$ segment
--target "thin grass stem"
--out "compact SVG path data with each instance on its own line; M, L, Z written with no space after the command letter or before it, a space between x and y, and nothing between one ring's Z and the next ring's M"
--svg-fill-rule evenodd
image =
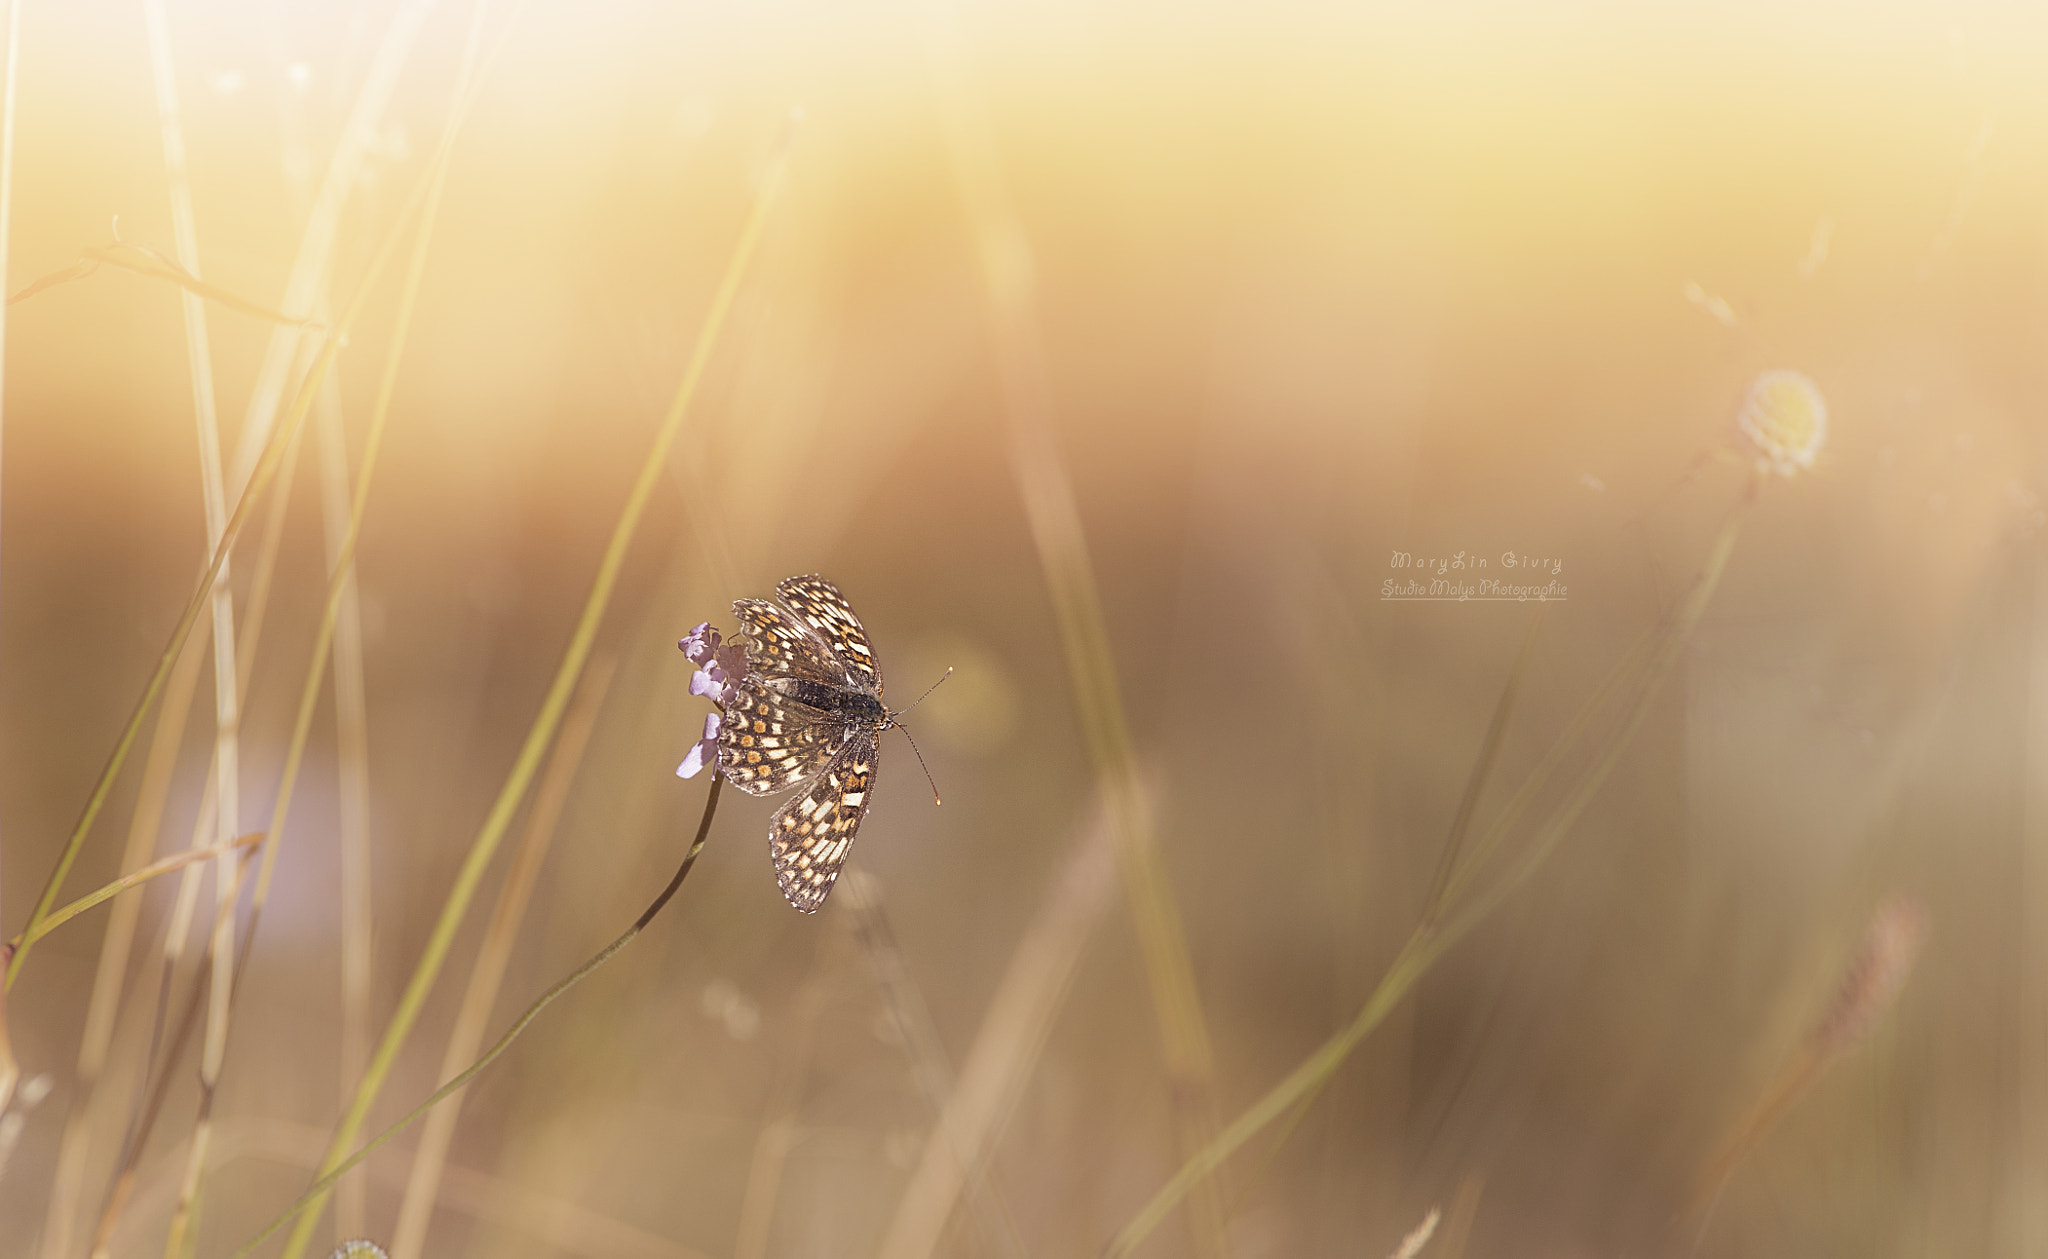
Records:
M1423 914L1424 924L1433 922L1441 910L1452 872L1457 869L1464 839L1497 758L1504 733L1522 680L1525 676L1549 605L1544 602L1531 619L1519 653L1503 688L1470 775L1442 853Z
M624 505L601 561L583 610L553 680L505 783L472 843L434 927L351 1104L342 1117L317 1179L324 1183L351 1145L405 1042L452 944L469 904L552 737L594 641L633 537L695 394L783 180L791 135L786 127L710 307L682 381ZM282 1253L285 1259L300 1259L321 1213L313 1209L300 1218ZM324 1204L324 1191L313 1196Z
M225 549L211 590L216 719L216 848L239 832L239 740L240 706L229 554ZM196 280L201 269L167 15L162 0L143 0L172 211L178 268ZM209 548L220 548L226 526L227 509L205 302L188 287L181 295L201 460L202 494ZM228 988L231 976L233 917L222 914L223 939L215 940L211 1006L205 1050L206 1067L213 1068L224 1050ZM174 1211L166 1242L166 1259L175 1259L182 1251L192 1203L187 1194ZM223 854L215 870L217 905L232 906L233 858ZM194 1140L192 1170L187 1182L196 1190L207 1137L204 1120Z
M1115 813L1105 799L1097 813L1082 824L1078 840L1019 941L990 1000L959 1076L876 1252L883 1259L926 1259L935 1252L946 1224L963 1190L986 1176L987 1163L1027 1083L1092 930L1113 899L1117 881Z
M1118 861L1160 1032L1177 1141L1184 1157L1203 1147L1215 1133L1214 1056L1176 899L1162 858L1152 816L1144 807L1115 662L1078 505L1054 436L1055 405L1047 369L1030 244L1014 209L998 149L971 75L955 12L947 0L927 0L927 48L951 163L976 246L991 322L1011 463L1063 644L1078 715L1117 838ZM1208 1259L1226 1253L1221 1190L1205 1183L1189 1218L1198 1256Z
M230 1259L243 1259L293 1219L313 1216L336 1180L446 1099L455 1095L500 1056L549 1005L624 949L660 912L680 888L706 843L724 778L714 775L697 833L678 870L666 886L623 934L538 997L482 1056L393 1125L345 1158L331 1159L332 1165L286 1211L235 1252Z
M372 854L369 826L370 794L366 681L356 565L341 565L353 514L347 453L337 381L330 377L316 404L315 417L320 453L321 503L330 579L342 582L334 618L332 664L338 779L340 881L340 981L341 1029L337 1104L344 1105L367 1062L370 1039L371 940L374 926L371 898ZM337 1196L337 1223L343 1236L359 1236L367 1230L364 1177L345 1179Z
M75 1067L72 1094L45 1215L41 1259L62 1259L70 1253L89 1144L105 1097L99 1083L110 1050L143 901L140 897L118 901L108 915ZM138 871L155 850L173 770L180 748L210 628L204 621L177 661L167 685L145 762L120 870ZM245 651L251 639L245 634L239 641Z
M402 0L385 26L385 32L335 146L301 238L280 308L289 317L302 317L313 309L324 276L328 273L344 206L357 181L365 156L378 131L398 79L435 0ZM245 414L242 439L231 468L230 483L239 485L248 474L255 452L270 435L302 335L298 329L282 327L274 330Z
M37 926L38 939L51 933L73 918L133 888L197 862L232 855L241 849L252 846L263 839L262 832L251 832L224 843L184 851L158 861L117 879L51 913ZM23 937L18 936L7 942L10 948L19 947Z
M1725 522L1678 615L1667 627L1628 716L1574 788L1500 878L1435 925L1423 924L1409 937L1354 1020L1330 1038L1303 1063L1228 1126L1218 1138L1185 1163L1110 1242L1106 1255L1125 1256L1146 1238L1190 1191L1215 1172L1241 1145L1325 1083L1356 1047L1392 1010L1436 960L1533 875L1588 806L1645 719L1720 579L1757 486L1754 480Z
M602 656L586 671L542 778L526 826L487 926L444 1053L439 1078L445 1083L477 1056L524 917L616 668L616 658ZM418 1259L422 1251L463 1098L458 1094L429 1118L415 1149L412 1167L391 1239L391 1259Z

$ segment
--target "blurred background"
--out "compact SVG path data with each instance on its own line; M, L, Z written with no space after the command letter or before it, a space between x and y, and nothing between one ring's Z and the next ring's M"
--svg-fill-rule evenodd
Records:
M674 640L793 573L826 573L865 619L896 704L956 670L911 720L944 808L894 733L846 883L814 918L783 903L764 850L771 803L727 792L699 868L646 936L551 1009L468 1093L424 1241L428 1256L1095 1255L1181 1164L1160 1032L1126 895L1099 864L1098 781L1012 449L1019 344L1084 532L1119 692L1214 1054L1213 1107L1232 1119L1353 1018L1412 929L1536 603L1382 601L1392 556L1540 556L1569 594L1544 615L1477 819L1488 824L1632 642L1669 620L1746 483L1733 420L1749 379L1783 366L1819 384L1832 424L1812 470L1765 485L1694 636L1603 791L1538 874L1434 967L1294 1120L1266 1129L1224 1171L1219 1232L1175 1212L1141 1254L1382 1255L1441 1207L1428 1255L1660 1254L1717 1144L1798 1050L1886 896L1913 897L1932 930L1897 1004L1803 1094L1728 1178L1697 1254L2048 1254L2048 561L2040 528L2048 374L2048 19L2004 5L1766 5L578 4L531 0L486 12L479 94L455 144L358 552L363 771L351 786L331 693L321 704L229 1041L195 1253L229 1254L302 1191L379 1033L534 718L794 106L786 180L607 610L592 659L610 674L488 1024L492 1032L638 914L688 846L706 784L674 777L707 712ZM0 514L0 928L20 931L208 556L186 329L176 286L106 266L10 308ZM263 307L281 307L323 185L344 193L314 316L349 301L441 141L472 16L468 2L196 0L165 5L204 278ZM114 240L177 248L145 5L23 3L9 292ZM26 1077L49 1077L0 1179L0 1257L85 1254L137 1102L176 875L148 886L92 1107L77 1067L111 910L82 915L37 946L8 997L8 1032ZM242 830L269 819L327 582L321 451L311 428L298 457L240 736ZM1007 1049L1014 1061L986 1163L920 1250L899 1243L949 1077ZM370 1117L374 1132L431 1092L522 812ZM199 1101L189 1049L146 1146L112 1252L161 1252ZM356 469L393 329L403 250L350 337L322 412ZM276 324L214 302L206 319L230 469ZM206 662L168 776L152 856L192 841L215 732ZM313 1235L393 1237L417 1138L376 1154ZM367 799L368 980L345 1027L342 816ZM119 875L155 727L146 725L61 899ZM1051 951L1020 1039L986 1021L1037 942ZM1021 287L990 289L975 223L1001 210ZM245 615L267 498L233 560L236 619Z

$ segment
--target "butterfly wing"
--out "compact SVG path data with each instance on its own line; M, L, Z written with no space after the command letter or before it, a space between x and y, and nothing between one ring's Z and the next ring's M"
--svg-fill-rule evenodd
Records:
M859 684L878 697L882 692L882 678L864 627L841 592L829 581L818 575L788 578L777 586L777 596L820 638L832 648L833 653Z
M767 600L741 599L733 604L748 662L749 675L758 674L771 678L793 677L841 688L853 685L847 667L834 658L833 649L806 624L788 611Z
M821 907L844 864L849 848L870 804L878 751L879 731L855 727L840 750L798 796L778 810L771 823L771 851L781 890L792 905L804 913L814 913Z
M750 669L732 703L727 705L718 732L719 768L729 782L752 795L779 793L820 774L845 745L851 730L842 719L774 691Z

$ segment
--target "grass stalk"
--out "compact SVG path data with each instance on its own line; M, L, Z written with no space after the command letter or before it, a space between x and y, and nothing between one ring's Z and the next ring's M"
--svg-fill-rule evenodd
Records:
M287 451L295 453L300 430L348 335L409 225L437 189L436 174L445 168L450 129L426 179L417 185L376 251L343 314L312 359L292 403L273 430L228 523L222 547L217 549L198 590L173 633L171 640L110 759L30 921L30 929L43 916L101 805L147 710L162 686L168 663L183 646L206 595L254 500L267 489ZM94 1255L103 1254L131 1186L142 1140L160 1110L164 1079L177 1054L174 1048L129 1141L122 1168L95 1236ZM248 949L274 867L279 822L267 832L249 932L235 965L236 974L246 965ZM212 1088L213 1081L202 1081L202 1120L209 1116ZM179 1046L190 1029L190 1008L174 1040ZM8 975L10 981L23 959L17 954ZM468 97L458 97L458 108L465 107ZM331 625L331 608L321 632ZM391 378L386 370L386 403Z
M346 534L332 566L325 603L266 840L246 932L239 952L234 949L232 914L223 914L225 936L213 949L215 972L206 1046L201 1069L199 1115L189 1152L190 1163L166 1242L166 1259L179 1259L200 1188L237 979L246 966L268 896L295 783L335 628L337 607L348 583L369 485L417 295L454 140L471 101L486 4L480 0L475 9L450 118L425 176L378 250L370 272L337 333L337 341L351 325L370 283L386 264L416 211L421 222L394 325L392 347L386 361ZM325 352L305 378L291 414L293 437L308 408L328 385L332 354Z
M677 872L632 925L621 935L538 997L482 1056L395 1123L346 1158L334 1158L331 1145L325 1159L333 1163L292 1206L231 1255L231 1259L243 1259L294 1219L314 1216L336 1180L442 1102L462 1091L474 1078L500 1057L547 1006L601 967L625 947L655 918L680 888L707 841L724 779L714 775L697 832Z
M1703 1239L1713 1209L1740 1164L1793 1105L1804 1096L1831 1065L1863 1038L1895 1001L1917 959L1927 931L1927 912L1917 901L1895 896L1876 909L1858 950L1844 970L1831 999L1792 1056L1727 1133L1696 1175L1692 1195L1675 1223L1699 1222L1691 1246L1695 1253Z
M331 156L301 238L280 308L288 318L304 318L315 306L324 276L328 274L342 216L350 191L356 186L365 156L382 123L384 113L425 18L435 6L435 0L402 0L387 22L383 36ZM256 450L269 437L300 342L300 330L282 326L274 330L246 412L241 441L231 472L231 484L242 484Z
M186 850L131 872L54 911L38 925L36 939L46 936L71 919L131 889L195 863L222 857L231 857L240 850L257 844L263 837L261 832L251 832L224 843ZM8 942L8 948L17 948L23 939L18 936Z
M956 1080L925 999L906 967L874 879L857 878L841 892L853 917L855 940L867 957L921 1092L932 1109L935 1136L940 1135L947 1106L955 1094ZM988 1251L1008 1259L1025 1259L1028 1254L1014 1221L988 1171L988 1161L963 1158L959 1159L969 1175L969 1195Z
M102 940L73 1078L73 1097L67 1116L45 1215L41 1259L62 1259L71 1253L70 1238L83 1185L85 1160L102 1096L98 1086L109 1053L143 900L139 897L118 901L110 912ZM168 791L206 646L207 628L201 628L180 655L168 683L147 754L120 869L138 871L155 850Z
M228 518L205 304L199 295L187 288L181 294L201 459L202 493L209 548L221 548L222 556L211 592L216 716L216 848L226 844L239 832L239 742L240 696L238 691L229 551L221 546ZM162 0L144 0L143 6L152 63L179 268L196 279L202 274L166 10ZM215 869L216 897L220 932L212 951L214 967L205 1057L208 1069L215 1068L224 1049L233 949L234 858L224 850ZM190 1197L181 1197L168 1233L166 1259L180 1255L190 1212ZM193 1144L194 1165L188 1181L195 1189L206 1143L203 1122Z
M167 965L158 1006L159 1022L152 1035L151 1059L157 1059L156 1045L164 1045L159 1067L125 1144L122 1159L92 1240L91 1259L110 1259L113 1233L134 1190L142 1151L162 1109L175 1068L200 1021L201 999L210 989L199 981L196 972L211 968L210 950L221 935L220 920L231 918L242 882L246 877L253 854L245 854L235 868L235 883L205 937L207 950L201 954L184 1008L172 1035L165 1041L161 1013L168 1008L172 973Z
M836 930L815 940L809 971L797 994L788 1032L777 1036L779 1044L769 1089L762 1109L765 1121L757 1131L740 1200L733 1259L767 1259L775 1206L789 1152L795 1146L804 1085L814 1063L818 1025L829 996L834 961L841 952L837 931L847 920L835 915L830 925Z
M6 39L4 82L0 82L0 291L6 287L10 264L19 68L19 49L22 0L7 0ZM7 1036L4 993L0 993L0 1111L4 1111L12 1097L19 1076ZM0 470L4 470L5 373L8 303L0 303Z
M1729 514L1675 618L1667 625L1626 717L1567 796L1491 885L1454 904L1439 923L1424 922L1406 941L1356 1017L1236 1119L1173 1176L1111 1241L1105 1253L1122 1257L1136 1248L1189 1192L1217 1171L1239 1147L1321 1086L1447 950L1482 921L1536 872L1591 802L1642 725L1719 582L1759 483L1755 479ZM1447 882L1454 890L1460 882L1454 877Z
M370 1035L371 938L373 929L366 679L356 566L342 563L353 511L338 384L330 376L314 409L320 451L321 499L330 580L341 581L333 632L333 685L338 769L341 957L340 976L341 1025L338 1105L344 1103L367 1063ZM367 1228L364 1177L345 1178L337 1194L337 1223L343 1236L361 1236Z
M685 373L619 516L569 644L505 783L473 841L407 985L351 1103L342 1117L316 1179L324 1185L350 1148L408 1036L451 946L477 887L537 769L541 755L554 734L594 640L640 520L703 375L785 174L790 134L786 128L713 299ZM284 1259L300 1259L321 1211L307 1210L285 1244ZM306 1206L324 1205L325 1191L311 1193Z
M881 1259L925 1259L933 1253L963 1188L982 1175L1002 1130L1020 1098L1091 931L1111 901L1117 880L1117 813L1106 799L1098 816L1084 824L1078 843L1029 924L992 996L954 1088L877 1250Z
M1014 212L996 143L968 70L955 14L946 0L927 3L928 52L954 174L974 237L990 314L1009 437L1010 459L1061 636L1079 717L1116 836L1118 861L1161 1036L1178 1144L1185 1157L1201 1149L1215 1132L1214 1061L1185 934L1149 810L1144 808L1117 673L1079 509L1054 437L1055 406L1046 367L1029 242ZM1193 1202L1190 1223L1198 1256L1218 1256L1226 1251L1221 1190L1205 1180Z
M80 1052L78 1096L66 1126L45 1226L43 1259L59 1259L71 1253L69 1240L83 1186L84 1163L91 1135L101 1127L108 1099L97 1087L111 1041L141 898L117 900L103 945ZM146 762L123 868L136 869L153 849L204 650L207 623L202 621L183 651L169 681ZM287 447L284 472L270 507L238 641L237 693L246 693L262 635L299 447L296 438ZM149 1018L157 1023L142 1067L145 1086L162 1034L161 1018L169 997L176 957L182 954L185 926L168 929L154 967L162 976ZM130 1121L132 1150L122 1157L138 1157L152 1126L137 1116ZM196 887L181 887L173 922L188 925ZM209 771L194 838L204 834L216 777ZM182 1038L173 1051L172 1060L182 1051Z
M616 667L616 660L607 656L593 663L583 677L541 780L524 831L489 920L444 1053L439 1079L445 1083L477 1056L530 900ZM459 1092L430 1116L418 1142L390 1247L392 1259L420 1259L462 1102Z
M164 686L172 666L209 599L213 584L253 505L270 485L310 406L311 396L338 356L343 337L386 260L380 254L374 261L341 326L323 345L303 386L255 467L194 594L173 629L153 671L122 730L44 886L23 932L26 937L50 910L84 842L107 799L144 720ZM11 988L29 954L26 947L9 960L5 982Z
M713 1259L703 1252L580 1205L562 1196L457 1164L446 1168L441 1206L475 1220L495 1224L520 1237L552 1247L556 1253L600 1259ZM270 1164L294 1170L310 1170L327 1137L326 1129L272 1117L238 1116L221 1119L214 1143L216 1165L241 1172L245 1163ZM182 1162L182 1148L162 1154L139 1179L131 1210L140 1216L168 1208L169 1193L164 1188L158 1165L171 1158ZM389 1167L374 1174L381 1188L401 1188L403 1176Z
M1549 606L1541 603L1527 629L1520 652L1500 695L1441 855L1425 905L1423 920L1426 924L1435 921L1449 887L1450 876L1458 867L1466 834L1497 759L1500 746L1522 680L1526 675Z

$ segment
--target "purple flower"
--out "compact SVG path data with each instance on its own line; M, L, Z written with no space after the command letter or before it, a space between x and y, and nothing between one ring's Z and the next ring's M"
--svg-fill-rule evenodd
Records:
M724 643L719 631L704 622L679 642L679 647L692 662L700 666L689 684L692 695L706 695L722 706L729 705L737 695L740 681L745 675L747 662L744 647L741 643Z
M721 719L718 713L707 714L702 738L691 749L677 770L678 777L690 778L708 767L716 767L718 760L718 735Z

